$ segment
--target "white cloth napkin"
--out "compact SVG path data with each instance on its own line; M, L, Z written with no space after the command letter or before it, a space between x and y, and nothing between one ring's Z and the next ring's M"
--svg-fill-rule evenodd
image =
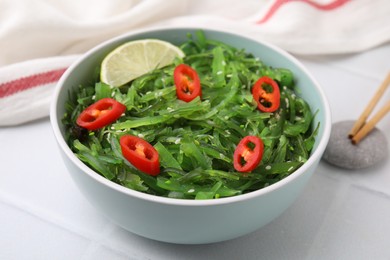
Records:
M25 123L48 115L51 95L56 83L63 72L80 54L107 39L132 30L151 27L190 26L229 30L270 42L294 54L306 55L317 54L332 54L360 52L390 41L390 1L386 0L250 0L243 1L229 0L199 0L195 1L185 0L71 0L67 1L55 0L1 0L0 5L0 126L15 125Z

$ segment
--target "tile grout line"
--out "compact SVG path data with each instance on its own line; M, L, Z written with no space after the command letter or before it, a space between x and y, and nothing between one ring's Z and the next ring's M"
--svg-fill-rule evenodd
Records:
M63 219L62 219L46 210L38 208L26 203L11 197L9 195L5 194L0 191L0 203L1 203L22 212L26 213L47 223L68 231L80 236L89 240L94 240L94 235L87 231L76 227Z
M375 190L367 186L362 185L357 183L352 183L351 186L361 191L363 191L371 194L372 195L380 197L386 199L390 201L390 194L383 191L377 190Z
M5 194L0 191L0 203L25 213L38 219L48 224L50 224L89 240L89 244L82 258L83 259L92 259L92 254L101 246L105 247L121 255L125 255L127 257L138 257L133 255L131 256L117 248L114 248L108 245L104 245L101 241L103 237L112 232L118 227L110 221L106 221L106 224L102 227L102 232L96 235L92 233L85 230L79 228L62 219L46 210L39 209L21 201L10 197L9 195Z
M349 67L347 66L340 65L332 62L324 62L327 64L331 66L332 67L342 69L345 71L349 72L348 73L367 78L374 80L378 80L379 81L383 80L382 78L377 75L371 74L373 73L368 73L363 70Z
M363 70L359 69L354 69L348 66L344 66L330 61L321 61L321 62L323 65L338 69L341 69L350 74L351 74L362 77L380 81L383 80L380 76L372 73L368 73ZM318 62L316 58L312 59L308 59L303 57L304 58L300 58L302 62L302 63L309 62L315 62L317 65L318 63Z
M123 252L119 250L103 244L102 242L103 238L107 236L114 231L115 231L116 227L116 226L110 223L107 223L104 227L100 235L95 239L90 241L90 242L87 248L84 252L85 253L81 256L80 260L83 260L96 259L96 255L94 255L100 247L104 247L114 251L114 252L118 254L123 255L128 258L133 257L138 257L136 256L130 256Z
M321 250L326 250L326 248L323 248L323 235L321 235L325 232L327 225L328 227L329 220L336 217L333 213L337 211L340 207L344 201L344 200L339 198L345 198L351 186L352 185L348 182L342 185L335 196L329 208L326 213L326 216L324 217L320 227L312 242L310 249L307 253L305 259L316 259L319 255L314 253L318 253L320 249Z

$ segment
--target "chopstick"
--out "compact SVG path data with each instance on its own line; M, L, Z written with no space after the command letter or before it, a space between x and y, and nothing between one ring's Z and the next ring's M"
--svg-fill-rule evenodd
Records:
M390 72L389 72L369 103L352 128L348 136L352 139L352 143L355 144L359 143L375 126L390 110L390 100L375 114L371 120L366 123L367 119L375 107L385 91L390 85Z

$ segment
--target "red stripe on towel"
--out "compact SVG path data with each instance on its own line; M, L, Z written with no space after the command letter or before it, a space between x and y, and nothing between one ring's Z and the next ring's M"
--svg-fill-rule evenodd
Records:
M58 81L67 68L62 68L60 69L54 70L33 75L24 77L4 83L0 83L0 98L12 95L22 91L43 85L54 82Z
M268 11L264 16L264 17L255 23L259 24L264 23L269 20L280 7L287 3L296 2L303 2L313 7L323 11L327 11L335 9L341 6L350 1L351 0L335 0L332 2L325 4L321 4L317 2L309 0L276 0L269 10Z

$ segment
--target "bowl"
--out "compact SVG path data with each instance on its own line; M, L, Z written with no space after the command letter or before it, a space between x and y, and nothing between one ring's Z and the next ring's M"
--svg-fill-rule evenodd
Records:
M320 127L311 156L298 170L280 181L265 188L245 194L232 197L209 200L188 200L168 198L151 195L128 189L106 179L91 169L76 157L68 146L64 138L65 134L61 121L65 111L64 105L67 99L70 90L86 82L106 54L119 45L131 40L151 38L155 38L167 41L177 45L185 42L187 33L194 33L200 28L165 28L135 31L107 41L88 51L65 72L57 85L52 101L50 115L52 128L64 162L76 185L89 201L94 206L109 219L130 232L155 240L181 244L200 244L216 242L232 239L252 232L267 224L278 216L290 206L301 192L316 169L329 139L331 122L329 105L320 86L300 62L284 51L268 43L250 38L231 32L203 29L206 37L224 42L260 57L267 64L271 66L288 68L294 73L300 95L307 101L313 111L317 111L313 124L320 122Z

